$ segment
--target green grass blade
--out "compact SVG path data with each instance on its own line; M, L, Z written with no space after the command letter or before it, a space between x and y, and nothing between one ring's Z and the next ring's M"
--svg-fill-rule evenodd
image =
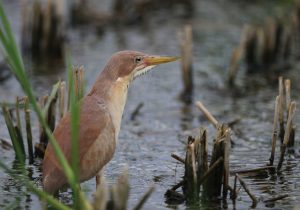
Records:
M75 177L74 178L77 183L79 183L80 172L79 169L79 150L78 143L79 137L78 139L79 133L79 126L80 106L79 102L77 99L75 92L74 85L74 81L71 62L69 56L67 58L67 64L68 74L70 99L70 103L71 123L71 165L74 172ZM80 209L80 205L77 201L81 200L80 199L79 191L75 190L73 191L74 201L74 209Z

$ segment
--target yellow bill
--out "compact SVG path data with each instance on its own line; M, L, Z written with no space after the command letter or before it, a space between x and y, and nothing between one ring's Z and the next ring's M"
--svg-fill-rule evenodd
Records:
M180 57L164 56L146 56L145 58L144 56L144 61L148 66L157 65L161 64L175 61L179 59L180 59Z

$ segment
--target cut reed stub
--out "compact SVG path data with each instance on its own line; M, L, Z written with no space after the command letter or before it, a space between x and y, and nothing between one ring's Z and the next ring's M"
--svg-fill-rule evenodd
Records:
M10 137L12 142L13 148L15 152L15 156L17 160L21 163L24 163L26 154L25 153L24 144L22 136L20 130L16 125L15 127L13 120L12 121L12 116L9 110L5 104L3 105L2 106L2 110L7 128L9 132Z
M276 143L278 135L278 126L279 110L279 105L280 107L279 100L279 96L277 96L275 102L274 118L273 123L272 141L272 144L271 155L269 159L270 161L269 165L272 166L273 166L274 159L275 155Z
M233 49L228 73L229 85L233 85L240 65L239 64L243 59L248 73L265 73L271 79L275 79L269 72L279 72L290 68L291 64L295 62L295 58L299 58L300 52L299 48L300 42L300 28L299 3L294 7L297 8L291 18L285 18L268 17L263 24L257 25L245 25L240 37L240 42L238 46Z
M56 58L63 58L64 54L64 48L66 32L66 18L64 14L64 9L65 1L51 1L53 0L45 2L35 1L32 3L25 1L22 6L23 6L22 31L22 51L26 54L32 55L33 58L43 59Z
M189 103L193 102L192 101L193 87L193 65L192 67L193 59L193 45L192 26L190 25L186 25L181 33L181 39L180 43L181 53L182 75L184 88L181 94L181 98L184 102Z
M199 189L197 189L197 179L195 151L195 139L191 137L189 137L188 142L186 155L185 164L185 170L184 179L183 192L187 199L187 202L194 202L198 200L199 193Z
M224 172L224 164L219 164L216 168L205 181L203 185L203 196L207 199L215 198L220 197L223 184ZM222 125L218 127L215 141L213 147L212 155L209 168L211 168L214 164L217 161L221 158L222 158L224 162L225 140L225 135L226 129L227 129L225 125Z
M243 53L243 49L240 47L235 47L232 52L229 66L228 75L228 82L230 86L233 86L235 81L236 76L237 76L238 69L240 65L242 59Z
M284 140L285 127L284 129L284 115L285 105L284 91L283 78L281 75L278 79L279 97L279 106L278 110L279 118L279 137L281 141L282 144Z
M286 150L288 144L290 140L290 136L292 129L292 122L295 115L296 107L296 102L294 101L293 100L290 104L289 108L289 112L287 122L285 131L284 136L284 140L281 147L281 152L280 157L277 168L277 171L280 171L283 163Z
M35 144L34 149L35 147L35 157L39 157L42 158L44 157L44 153L47 145L48 139L45 130L42 125L39 124L39 142ZM41 108L43 109L45 108L48 97L49 96L44 96L40 97L38 102Z
M60 81L53 86L50 96L44 96L39 99L39 103L41 107L43 110L44 115L46 119L47 124L52 132L54 130L56 122L56 104L58 96L58 92L60 87ZM40 130L40 138L39 143L35 143L35 156L43 158L45 150L47 146L48 142L48 138L46 134L45 130L41 125L39 126Z
M116 210L127 209L127 205L129 197L129 189L128 174L127 169L123 171L123 172L118 178L116 183L112 186L108 187L104 177L101 176L100 184L97 188L96 192L94 194L94 201L93 201L91 209L97 209L101 210L108 209L114 209ZM142 209L143 206L154 190L153 186L149 188L149 189L142 197L133 209L138 210Z
M200 198L207 201L216 200L222 193L223 188L223 199L226 200L228 190L232 189L229 185L229 174L230 176L229 166L230 133L230 129L225 125L219 125L217 131L216 140L214 144L210 166L208 167L207 135L205 129L200 129L200 135L194 138L194 137L189 136L187 140L186 158L183 160L176 155L172 154L172 157L185 164L185 171L183 180L171 188L166 194L168 200L172 201L174 195L174 201L178 193L174 191L182 185L183 195L186 201L191 204L198 202ZM181 194L179 192L179 198L182 198Z

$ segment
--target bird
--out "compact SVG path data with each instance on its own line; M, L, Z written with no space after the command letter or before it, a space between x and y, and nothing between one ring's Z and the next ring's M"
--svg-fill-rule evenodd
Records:
M165 56L149 55L141 52L125 50L114 53L98 76L89 93L82 98L80 104L79 131L78 139L79 169L79 182L83 182L96 177L96 187L99 182L102 168L111 160L114 154L120 130L122 116L127 98L128 89L133 80L142 75L147 73L150 69L160 64L174 61L180 58L173 56ZM68 185L68 181L56 156L52 146L49 143L46 148L42 166L42 182L44 191L53 194L57 193L63 186ZM67 112L59 121L53 132L55 138L67 161L71 164L71 125L70 127L71 117L70 112Z

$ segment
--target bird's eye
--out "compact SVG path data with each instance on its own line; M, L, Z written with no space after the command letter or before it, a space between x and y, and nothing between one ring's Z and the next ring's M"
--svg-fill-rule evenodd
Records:
M142 57L136 57L135 60L136 65L137 64L141 62L142 61Z

